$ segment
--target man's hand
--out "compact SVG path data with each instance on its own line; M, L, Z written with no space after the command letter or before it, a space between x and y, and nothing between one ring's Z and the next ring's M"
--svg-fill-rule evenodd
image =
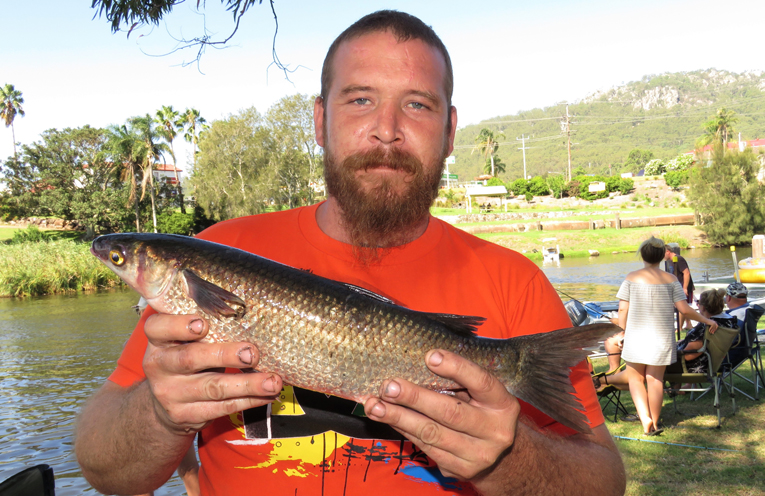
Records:
M431 371L464 386L469 397L461 393L456 396L452 396L432 391L400 379L386 380L381 387L380 398L370 398L365 403L365 413L371 419L388 424L411 441L437 463L443 475L464 480L472 479L494 465L514 442L520 407L518 400L506 391L505 387L493 376L478 365L452 353L440 350L432 350L426 356L426 362Z
M156 314L148 318L145 325L145 332L149 342L143 363L144 370L154 402L154 408L159 422L172 433L189 434L200 430L216 418L272 402L281 390L282 382L280 376L264 373L230 374L221 373L223 368L248 368L257 366L259 358L258 350L254 345L246 343L209 344L196 342L207 334L207 323L196 315L178 315Z

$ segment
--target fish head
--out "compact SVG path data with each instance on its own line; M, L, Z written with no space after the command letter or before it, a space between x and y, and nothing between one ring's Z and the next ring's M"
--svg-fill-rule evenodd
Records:
M160 310L153 303L167 291L178 271L178 264L172 252L155 239L157 235L125 234L109 234L97 238L93 241L90 251L96 257L149 302L155 309Z

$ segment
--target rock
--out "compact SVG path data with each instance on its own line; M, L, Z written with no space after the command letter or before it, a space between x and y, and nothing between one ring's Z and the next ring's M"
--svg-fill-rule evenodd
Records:
M588 250L590 256L599 256L599 251L597 250Z

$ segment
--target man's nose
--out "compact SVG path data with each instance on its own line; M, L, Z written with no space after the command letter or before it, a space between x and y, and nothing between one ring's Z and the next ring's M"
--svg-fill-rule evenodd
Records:
M399 107L395 104L391 102L382 102L375 113L375 121L373 126L370 130L370 139L377 144L383 144L387 145L392 144L403 144L404 138L404 134L401 128L402 120L403 116Z

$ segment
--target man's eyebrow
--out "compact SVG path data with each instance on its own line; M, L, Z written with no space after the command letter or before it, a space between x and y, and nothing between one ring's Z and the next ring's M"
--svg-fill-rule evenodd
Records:
M371 91L373 89L371 86L355 85L351 85L344 88L340 91L341 96L345 96L352 93L361 92Z
M430 91L424 91L412 90L409 94L422 97L426 99L434 105L439 105L440 101L437 95Z

